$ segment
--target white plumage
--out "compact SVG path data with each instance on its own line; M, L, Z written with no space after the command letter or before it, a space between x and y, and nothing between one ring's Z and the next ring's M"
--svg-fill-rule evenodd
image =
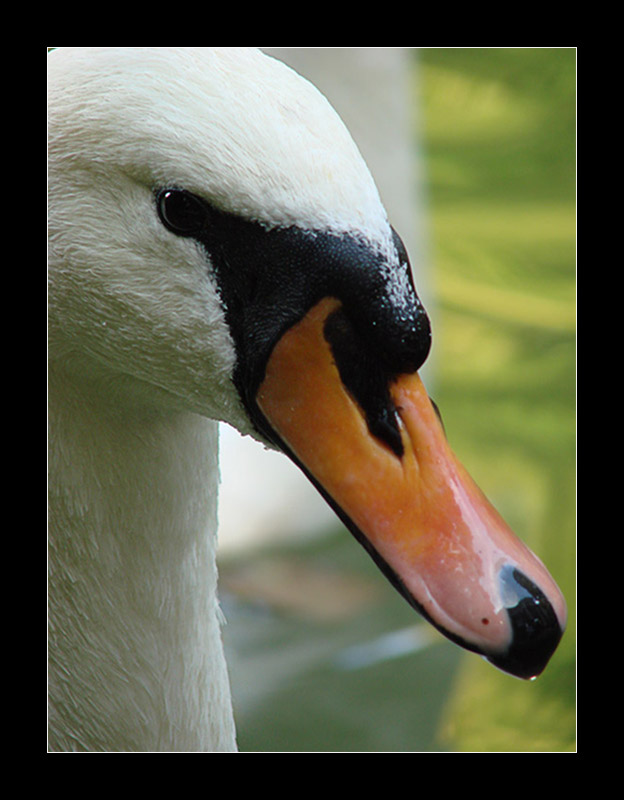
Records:
M220 637L215 560L217 469L215 418L227 421L246 434L253 430L230 381L236 355L205 255L192 240L171 236L154 215L154 186L181 185L227 210L265 223L357 232L386 248L390 229L371 177L343 124L319 92L282 64L251 49L64 48L50 55L49 233L50 565L50 742L52 749L153 750L234 750L236 744Z

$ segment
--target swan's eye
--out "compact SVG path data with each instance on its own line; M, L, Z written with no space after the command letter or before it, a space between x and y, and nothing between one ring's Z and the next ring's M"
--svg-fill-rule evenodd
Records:
M172 232L178 235L191 236L201 231L205 224L207 216L207 209L202 200L194 195L184 190L176 189L162 189L157 196L157 207L160 218L164 225Z

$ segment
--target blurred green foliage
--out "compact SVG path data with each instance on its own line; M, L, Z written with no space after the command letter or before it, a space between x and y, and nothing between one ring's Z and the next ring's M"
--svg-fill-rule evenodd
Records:
M512 527L542 558L566 595L569 608L568 631L545 673L535 682L525 683L492 671L492 667L472 658L466 660L439 739L449 749L480 751L563 751L575 748L575 203L575 117L576 51L572 48L429 48L418 51L417 83L428 185L434 288L434 358L437 365L435 393L454 450Z

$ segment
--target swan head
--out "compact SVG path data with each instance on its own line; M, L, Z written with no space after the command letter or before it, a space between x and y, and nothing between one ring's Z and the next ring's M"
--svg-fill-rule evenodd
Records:
M49 104L50 358L66 372L133 402L191 411L225 421L285 452L304 470L400 592L446 636L514 674L529 678L541 671L557 645L565 623L565 602L544 566L514 536L474 486L450 450L435 411L417 374L431 346L430 324L413 285L407 254L388 220L371 176L345 127L322 94L286 66L250 48L66 48L51 54Z
M230 383L239 354L224 313L229 301L215 274L217 242L204 242L165 223L182 195L205 202L207 212L232 225L231 237L239 237L236 222L247 222L249 233L285 229L346 234L365 240L385 258L396 259L391 231L373 180L347 130L324 97L313 86L282 64L251 48L64 48L51 52L49 69L50 277L50 351L82 371L125 382L124 391L166 394L170 401L229 422L246 433L255 431ZM236 270L252 272L258 257L240 252ZM290 260L287 280L300 276L307 266ZM233 290L244 304L246 288L240 284Z

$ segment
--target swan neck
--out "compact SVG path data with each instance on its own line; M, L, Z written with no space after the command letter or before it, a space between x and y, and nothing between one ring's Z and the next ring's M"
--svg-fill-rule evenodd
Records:
M170 413L112 403L105 393L51 372L49 384L49 438L50 694L50 744L52 749L122 751L226 751L235 749L229 685L221 639L215 556L217 474L217 424L192 414Z

